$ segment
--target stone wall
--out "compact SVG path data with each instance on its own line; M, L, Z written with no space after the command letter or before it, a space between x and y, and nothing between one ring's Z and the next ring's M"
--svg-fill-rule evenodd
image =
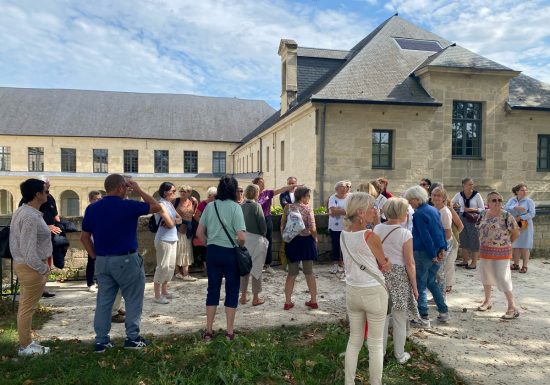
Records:
M534 220L535 231L534 240L534 248L532 251L532 257L550 257L550 209L539 208L538 214ZM156 257L154 245L154 234L148 231L147 227L148 217L142 217L139 222L138 237L139 251L143 255L145 263L145 270L147 274L153 274L156 264ZM87 258L86 253L79 239L81 233L77 232L68 234L71 246L66 257L66 268L79 269L79 275L84 277ZM319 256L318 260L322 262L330 261L331 245L330 237L328 233L328 215L315 215L319 236L318 252ZM281 241L281 235L279 231L280 216L273 216L274 227L273 240L273 260L275 265L279 263L279 252ZM5 277L9 273L9 262L6 260L2 260L4 264L3 273ZM81 218L71 218L70 220L75 222L78 228L80 228Z

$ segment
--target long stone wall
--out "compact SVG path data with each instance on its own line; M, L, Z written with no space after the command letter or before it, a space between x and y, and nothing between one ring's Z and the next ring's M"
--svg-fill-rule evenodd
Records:
M550 209L539 209L539 213L534 220L535 231L534 240L534 248L532 251L532 257L550 257ZM156 257L154 245L154 234L150 232L147 227L148 217L141 217L138 227L138 237L139 251L143 255L145 263L145 270L147 274L153 274L156 264ZM84 276L87 259L86 253L79 239L80 232L67 234L71 245L66 257L66 268L79 269L79 276ZM328 215L316 215L316 221L318 229L319 237L318 251L319 255L318 261L330 261L331 245L330 237L328 233ZM274 225L273 242L273 259L275 265L279 260L279 251L281 243L281 235L279 231L280 216L273 216ZM9 272L9 260L3 260L4 267L3 274L6 277ZM82 217L69 218L80 228ZM9 222L4 218L0 218L0 224Z

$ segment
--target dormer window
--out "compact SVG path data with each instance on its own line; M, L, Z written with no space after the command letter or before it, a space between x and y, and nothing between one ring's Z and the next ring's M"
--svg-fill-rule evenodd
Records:
M401 49L406 50L423 51L434 52L438 52L442 50L442 48L438 41L432 40L428 40L405 38L394 38L397 43Z

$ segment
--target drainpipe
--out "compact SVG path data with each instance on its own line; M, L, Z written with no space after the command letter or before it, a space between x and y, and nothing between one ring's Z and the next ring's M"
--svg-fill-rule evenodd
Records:
M320 166L319 168L320 172L319 181L320 185L319 192L319 198L320 202L319 206L323 206L325 198L324 197L324 184L325 162L325 129L326 107L326 103L324 103L323 106L321 118L320 133Z

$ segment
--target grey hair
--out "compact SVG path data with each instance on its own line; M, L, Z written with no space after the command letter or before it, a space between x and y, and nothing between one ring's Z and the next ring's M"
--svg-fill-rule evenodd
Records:
M347 186L349 181L345 180L341 180L343 181L338 181L334 186L334 191L336 191L338 187L342 187L342 186L346 187Z
M213 196L217 195L217 187L212 186L207 189L207 196Z
M428 202L428 195L426 191L423 187L417 185L407 189L403 195L403 197L409 201L413 199L417 199L420 203L420 204L424 204Z
M346 200L346 204L345 211L346 209L346 214L344 218L344 224L348 229L355 217L359 209L367 210L370 206L374 205L375 199L370 194L363 192L354 192L349 195Z

